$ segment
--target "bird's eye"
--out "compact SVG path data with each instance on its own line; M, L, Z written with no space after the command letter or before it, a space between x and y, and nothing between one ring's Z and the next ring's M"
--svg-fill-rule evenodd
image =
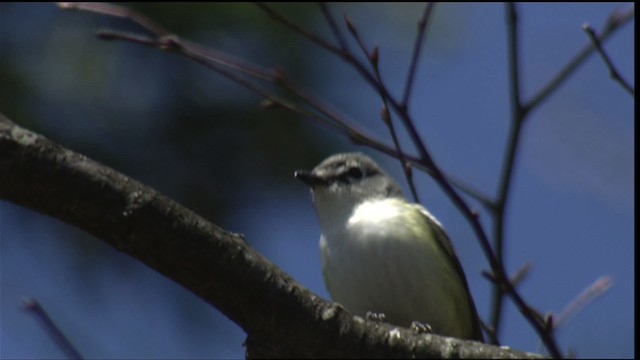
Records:
M350 167L347 172L348 176L355 179L360 179L363 177L363 173L361 169L357 167Z

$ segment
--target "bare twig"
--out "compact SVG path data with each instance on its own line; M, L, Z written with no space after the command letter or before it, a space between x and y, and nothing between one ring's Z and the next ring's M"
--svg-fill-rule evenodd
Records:
M555 316L555 326L556 328L568 322L578 313L593 301L607 292L613 285L614 281L610 276L601 276L584 290L563 309L559 314Z
M384 122L388 127L395 147L397 156L400 161L413 197L416 202L420 201L413 180L411 163L405 160L405 156L401 149L389 110L388 100L390 96L388 92L382 91L382 89L386 89L382 81L381 75L379 71L379 50L376 45L370 53L356 29L346 15L344 17L347 27L368 60L374 69L376 79L381 86L378 89L383 102L383 106L381 110L381 116ZM325 3L321 3L321 9L324 15L341 47L344 57L350 58L350 53L345 40L336 23L329 11ZM420 25L419 39L416 44L421 44L422 37L426 23L426 17L422 18ZM413 75L413 70L416 68L414 63L409 76ZM414 53L414 60L417 60L418 51ZM426 8L430 10L433 6L431 2ZM406 107L406 103L402 106Z
M168 36L171 33L147 17L140 13L127 7L105 3L83 2L58 2L57 4L61 9L70 10L80 10L118 17L131 19L133 22L138 24L158 37Z
M620 74L603 48L594 29L586 22L583 26L583 30L586 32L595 48L602 58L605 64L609 71L611 78L618 82L623 88L633 96L636 94L633 88Z
M205 51L189 42L174 36L168 36L158 39L152 39L134 34L105 30L101 30L98 35L103 39L128 41L165 50L174 51L187 57L222 75L267 99L271 102L309 119L338 131L353 139L366 144L375 143L377 148L386 148L388 152L392 152L389 147L357 127L316 98L298 88L279 72L268 74L264 71L254 66L247 66L234 63L232 58L227 56L223 59L217 57L218 53L210 50ZM249 80L229 70L230 68L274 83L278 83L292 92L326 116L323 116L303 108L285 99Z
M493 247L499 262L503 263L503 246L506 203L508 198L519 137L524 114L520 98L519 74L517 9L514 4L509 4L507 9L508 51L511 104L511 124L510 133L505 151L505 158L499 185L499 191L495 204L494 241ZM500 334L502 309L504 294L504 289L500 286L494 286L492 300L490 323L498 339Z
M511 277L510 279L511 283L515 286L519 285L528 275L530 271L531 267L531 263L527 261L519 268L516 271Z
M387 102L383 97L383 105L381 111L381 117L383 121L387 126L391 135L393 142L398 154L398 158L400 162L408 184L413 198L416 203L420 202L419 198L413 179L413 173L411 163L407 161L402 154L401 146L396 133L388 108Z
M80 353L67 337L52 319L41 305L33 298L28 297L23 299L22 303L22 307L34 316L57 345L66 355L68 357L72 359L83 359L83 357Z
M345 13L344 17L344 21L350 33L355 40L361 50L371 63L371 59L374 52L370 52L363 40L360 36L356 28L350 19ZM376 54L376 64L378 57ZM382 84L381 84L383 88L387 88Z
M596 299L606 293L613 285L613 279L608 276L602 276L585 289L577 296L557 315L547 314L547 326L551 327L555 330L569 322L573 317ZM572 350L569 349L567 358L573 358L571 355ZM539 349L541 344L537 345Z
M327 3L319 3L319 6L325 19L329 25L332 31L342 50L343 51L348 51L348 47L344 37L337 24L335 20L331 14L326 4Z
M389 108L389 100L384 92L379 92L382 102L381 117L388 129L392 138L393 143L396 149L400 163L408 183L413 198L416 203L420 202L419 197L413 179L413 174L411 165L404 157L397 135ZM345 14L344 19L350 33L354 38L373 69L376 79L382 86L386 88L382 79L379 66L379 47L375 45L373 49L370 53L363 40L360 36L357 30L349 18Z
M341 48L335 46L313 33L304 29L296 24L292 22L277 12L270 6L260 2L257 2L256 5L262 10L270 17L279 22L285 25L310 40L314 43L327 50L338 55L342 54Z
M179 53L213 70L254 92L259 94L272 102L304 117L337 130L356 142L368 145L392 155L396 154L391 148L355 126L354 122L347 119L333 110L319 99L297 87L280 72L270 72L226 54L208 49L180 38L174 35L166 35L157 39L152 39L145 36L108 30L103 30L98 33L101 38L111 40L124 40ZM230 69L239 71L244 74L274 83L280 84L324 116L303 108L269 91L252 81L246 79L234 73ZM131 10L125 11L133 21L146 18ZM73 7L80 10L95 11L94 7L89 6ZM101 8L99 13L110 15L113 14ZM317 38L321 43L324 41Z
M523 105L527 111L536 107L545 100L561 86L569 77L586 59L593 51L595 47L592 43L589 43L566 65L535 95L534 95L530 101ZM622 12L614 12L609 18L599 38L599 42L603 43L619 28L630 21L635 16L634 7L633 6Z
M329 43L321 38L297 25L278 13L269 6L258 2L258 6L267 13L267 15L305 37L316 44L335 54L346 61L353 66L356 71L373 87L385 97L388 99L389 105L399 113L400 117L420 155L420 161L426 168L434 168L434 163L411 120L406 108L400 105L399 101L392 96L387 88L376 79L375 75L370 72L363 64L348 51L341 51L341 49ZM350 26L349 21L346 26Z
M502 263L504 223L513 167L517 153L520 131L528 113L548 97L569 77L594 49L594 44L589 44L552 79L530 102L523 104L520 98L517 53L517 15L515 11L515 5L509 5L508 15L509 19L510 64L512 96L512 127L508 142L504 167L495 208L495 251ZM633 17L635 11L631 8L625 12L610 16L607 24L599 40L605 41L614 31ZM504 290L496 285L494 291L491 318L491 325L498 338L501 318ZM560 353L555 351L557 347L549 334L542 336L545 331L539 332L552 356L560 356ZM543 328L535 327L539 330L544 330Z
M512 115L510 132L507 147L505 151L506 156L502 172L496 204L494 233L495 231L494 246L496 266L503 271L499 275L504 277L498 285L494 285L490 325L494 332L495 340L499 339L502 310L505 293L509 294L522 314L531 324L552 356L557 358L563 357L550 328L540 321L539 317L535 316L531 306L527 305L517 292L509 279L505 276L504 267L504 231L506 215L506 208L512 183L512 177L523 123L528 111L521 103L518 44L519 38L518 15L515 3L508 3L506 9L507 19L509 70Z
M417 64L420 57L421 51L424 41L427 26L435 5L435 2L428 2L425 6L422 16L418 22L418 27L410 64L405 85L404 93L402 98L401 105L406 108L408 105L416 74Z

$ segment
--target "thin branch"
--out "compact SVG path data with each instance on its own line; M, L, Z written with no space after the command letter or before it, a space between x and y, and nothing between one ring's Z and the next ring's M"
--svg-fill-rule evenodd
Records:
M133 22L138 24L158 37L170 35L170 32L165 29L161 26L142 14L136 11L126 7L107 3L81 2L58 2L57 6L65 10L79 10L92 12L111 16L131 19Z
M503 237L505 218L505 210L508 198L514 162L518 148L519 136L522 124L525 120L527 114L549 96L569 77L594 49L594 45L590 44L586 47L568 64L564 67L552 81L548 84L527 104L522 104L519 91L519 80L517 54L517 15L515 11L515 5L511 4L508 11L509 23L510 62L512 103L512 127L507 147L507 156L504 166L496 202L495 247L496 254L502 259ZM635 15L632 8L622 13L615 13L610 16L599 41L603 41L619 27L630 20ZM502 312L504 289L495 286L494 291L491 319L491 326L498 336L499 332L500 317ZM536 324L536 328L552 356L561 356L557 347L550 333ZM532 322L535 317L531 316Z
M422 170L430 174L432 170L422 165L417 157L404 153L400 153L380 140L358 128L351 122L331 110L321 101L297 87L284 77L280 77L279 83L300 98L315 106L319 106L318 111L330 117L327 118L302 108L263 88L254 83L227 71L225 67L231 68L267 81L276 82L276 76L249 64L242 64L234 63L236 58L223 53L204 48L173 35L166 36L160 39L151 39L145 36L109 30L102 30L97 34L101 38L107 40L124 40L164 50L177 52L219 73L233 81L258 94L275 104L320 124L339 131L356 143L366 145L393 157L403 157ZM466 194L478 200L485 206L491 206L491 201L486 195L464 182L449 175L445 176L458 188Z
M415 203L420 203L419 197L413 180L413 173L411 163L406 160L402 154L401 146L399 141L388 108L387 100L383 98L383 105L381 111L381 117L383 121L387 126L392 137L392 140L398 154L398 158L400 162Z
M297 88L280 73L270 74L255 67L247 67L229 62L231 58L221 59L214 57L217 52L209 51L203 51L200 47L196 47L192 44L175 36L166 36L157 40L133 34L108 30L103 30L97 34L101 38L111 40L123 40L178 53L191 59L231 80L253 92L259 94L273 103L322 125L326 125L333 129L350 137L359 139L364 143L368 143L368 138L372 142L380 142L369 135L358 129L341 116L331 110L326 104ZM228 68L239 70L246 74L253 75L259 78L280 84L292 91L298 96L327 116L323 117L300 107L249 80L242 77L229 70ZM379 146L385 146L381 142Z
M40 323L46 332L53 340L66 356L72 359L84 359L84 358L73 344L52 319L41 305L34 299L29 297L22 300L22 304L23 308L33 315Z
M256 5L266 13L270 17L276 21L288 27L295 32L305 37L312 42L336 55L351 64L364 79L372 86L379 91L384 93L390 100L394 107L397 107L397 102L387 91L387 89L376 81L374 75L363 66L351 53L348 49L344 49L344 50L333 45L316 35L304 29L286 18L264 3L256 3Z
M335 129L344 134L354 141L371 146L388 154L402 158L406 157L397 146L395 152L378 140L356 128L353 122L348 121L342 116L331 110L328 105L312 95L304 91L285 78L281 72L277 72L275 76L255 66L245 63L238 59L229 55L202 47L182 39L174 35L168 35L158 39L151 39L145 36L108 30L103 30L98 33L99 37L105 40L124 40L165 50L178 52L236 82L254 92L259 94L272 102L304 117ZM238 70L245 74L254 76L261 79L278 83L328 117L319 116L277 96L254 83L236 75L225 68ZM132 20L145 19L132 10L126 12ZM93 6L78 6L73 9L95 11ZM115 12L101 9L100 13L110 15ZM473 194L480 193L470 190L466 193ZM403 169L407 169L406 163L403 162ZM220 67L210 62L225 66ZM273 12L274 16L280 16Z
M523 105L527 112L535 108L557 90L569 77L586 59L595 48L592 42L584 46L582 50L545 85L541 89L529 102ZM622 12L614 12L609 18L599 38L599 42L603 43L619 28L630 21L634 17L635 11L633 4L630 8Z
M517 269L511 277L510 282L515 286L519 285L529 274L531 269L531 263L527 261Z
M504 231L510 190L512 186L512 177L523 123L528 111L522 104L520 90L520 76L518 12L515 3L508 3L506 9L508 44L509 72L512 116L510 132L506 149L506 156L501 176L496 204L495 236L493 249L495 252L497 265L504 272L499 276L505 276L504 267ZM506 277L501 281L499 286L495 285L492 300L491 321L490 325L494 332L495 338L499 339L502 310L505 292L509 294L522 314L532 325L545 345L551 356L558 358L563 356L552 333L552 328L546 327L532 311L532 307L526 304L516 291L510 280Z
M258 2L257 5L275 20L290 28L294 31L306 37L311 41L333 53L340 57L352 65L357 72L373 87L387 98L389 103L400 115L400 117L409 134L412 141L418 150L420 155L420 161L427 167L433 167L434 163L419 135L408 114L407 109L400 105L398 101L391 95L386 87L379 83L371 72L348 51L343 51L290 21L267 5Z
M319 3L319 6L324 17L331 29L343 52L344 51L348 51L348 47L344 37L337 24L334 18L331 14L326 4L327 3Z
M406 178L413 198L416 203L420 202L419 197L413 179L413 174L411 164L405 159L395 128L389 108L389 100L385 92L380 91L379 94L383 103L381 111L381 117L388 129L392 138L393 143L396 149L400 163ZM349 18L345 14L344 19L350 33L354 38L373 69L377 82L385 88L380 71L379 64L379 49L376 45L370 53L363 40L360 36L357 30Z
M421 51L424 41L423 41L426 31L427 26L435 5L435 2L428 2L425 6L422 16L418 22L418 28L413 50L410 64L405 85L404 94L402 98L401 105L406 108L408 105L416 74L417 64L420 57Z
M369 60L371 64L372 52L369 51L364 41L360 36L356 28L350 19L345 13L344 17L344 21L350 33L355 40L361 50ZM381 84L383 88L387 88L385 86Z
M571 321L578 313L595 300L607 292L613 285L613 279L608 276L602 276L585 289L568 304L559 314L555 315L551 314L547 315L549 326L555 330ZM574 358L571 354L571 350L570 350L567 358ZM540 348L540 343L537 347Z
M406 160L402 154L401 146L396 133L395 128L392 121L391 116L388 110L387 104L385 100L383 100L383 105L381 111L381 116L384 122L387 126L392 137L392 140L398 154L398 159L400 162L408 184L413 198L415 203L421 203L413 180L413 173L411 163Z
M327 50L342 57L342 49L335 46L313 33L304 29L296 24L292 22L277 12L272 8L270 6L260 2L254 4L264 11L268 16L292 29L296 32L302 35L314 43Z
M624 79L622 77L603 48L594 29L586 22L583 26L583 30L586 32L595 48L602 58L605 64L609 71L611 78L618 82L627 92L633 96L636 94L632 86Z
M506 205L511 187L511 180L524 114L520 97L518 43L518 22L516 5L512 3L507 5L507 12L508 56L510 87L511 111L511 120L510 131L505 152L505 158L499 184L496 205L494 228L494 241L493 248L500 264L504 264L504 233L506 210ZM492 299L490 322L497 338L499 338L501 326L502 307L504 303L504 289L498 285L494 285Z
M123 32L111 30L99 30L97 36L103 40L122 40L156 48L167 51L182 53L193 59L199 59L203 61L216 63L223 66L260 79L273 82L273 74L266 70L225 53L206 48L199 45L180 38L175 35L168 35L156 38L150 38L144 35L133 34L128 32Z
M347 131L347 135L352 136L356 133L362 137L371 137L370 135L366 135L363 130L359 130L353 121L347 120L344 115L340 114L326 103L313 94L296 85L287 77L286 78L282 72L278 71L276 73L275 82L291 92L297 97L301 99L306 103L310 105L319 112L326 116L325 121L329 120Z
M602 276L595 281L571 301L559 314L555 316L555 326L556 328L568 322L578 313L593 301L607 292L613 285L614 281L610 276Z

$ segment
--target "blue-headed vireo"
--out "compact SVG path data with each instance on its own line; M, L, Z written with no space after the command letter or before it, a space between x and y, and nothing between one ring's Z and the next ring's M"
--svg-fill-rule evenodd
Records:
M310 171L296 171L295 176L310 186L321 227L320 247L324 279L332 298L354 314L362 316L370 312L383 313L387 322L401 326L409 326L415 321L429 325L434 333L443 335L483 341L483 337L477 313L463 271L449 239L440 223L421 205L408 202L399 186L368 156L358 153L344 153L331 156Z

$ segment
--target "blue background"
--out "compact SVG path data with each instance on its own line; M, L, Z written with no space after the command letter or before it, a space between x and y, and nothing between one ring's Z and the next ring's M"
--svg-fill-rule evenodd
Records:
M0 110L16 122L144 182L192 208L224 228L244 234L249 243L315 293L328 298L321 275L317 245L319 230L307 188L291 177L296 168L310 168L331 152L359 150L373 155L407 189L398 161L350 143L341 135L281 111L260 110L258 97L187 59L132 44L98 41L93 35L99 27L139 31L127 21L92 14L62 11L49 4L1 4L0 9ZM611 276L614 286L557 330L563 351L572 350L577 357L634 357L634 146L634 99L610 78L602 60L594 53L552 97L530 114L524 129L506 221L506 265L512 272L528 261L533 267L519 290L542 313L559 312L600 276ZM0 356L4 358L65 358L31 315L19 307L23 296L36 297L86 358L243 358L243 331L210 306L164 277L88 235L54 219L7 202L0 202ZM493 197L496 192L510 119L504 6L499 4L440 4L436 8L416 80L411 112L426 143L440 167ZM252 5L150 5L142 10L169 28L190 39L267 67L276 65L372 133L391 142L379 116L380 100L348 66L274 23ZM523 99L528 100L589 41L581 27L585 21L600 30L611 11L633 5L617 3L520 4ZM338 19L346 12L370 46L378 43L383 77L394 91L402 90L417 19L423 8L420 4L348 4L329 6ZM491 290L479 271L489 268L467 223L430 178L416 174L420 199L445 225L463 264L482 319L488 320ZM502 343L518 349L541 352L538 338L508 300L504 316ZM616 33L604 47L627 80L634 79L635 41L632 21ZM313 5L301 5L282 9L301 24L330 38L330 33ZM478 203L468 198L491 236L491 218Z

